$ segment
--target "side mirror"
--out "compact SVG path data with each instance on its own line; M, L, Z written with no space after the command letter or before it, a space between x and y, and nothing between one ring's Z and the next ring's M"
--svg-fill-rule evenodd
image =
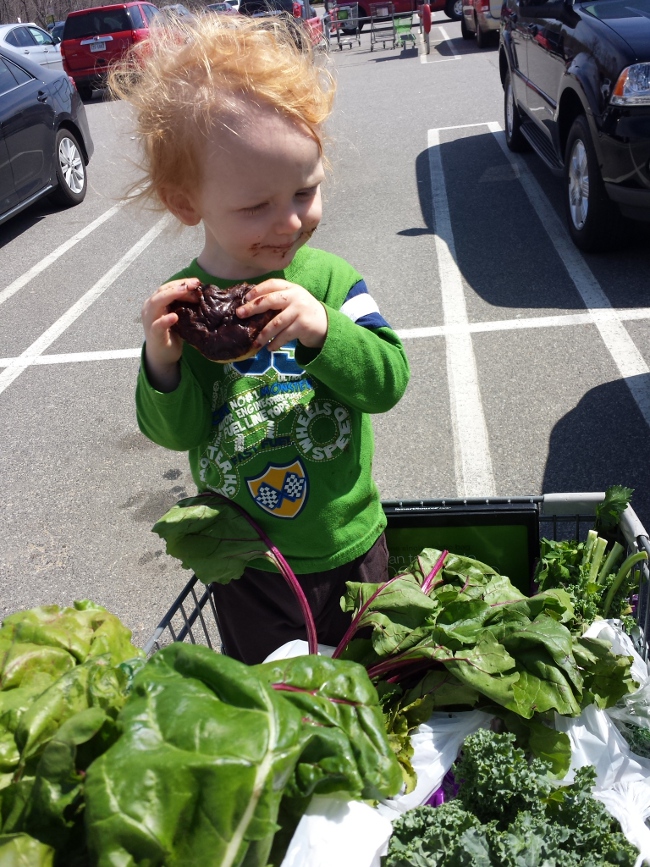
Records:
M55 45L59 44L61 41L60 37L56 36L53 36L52 39L52 44Z

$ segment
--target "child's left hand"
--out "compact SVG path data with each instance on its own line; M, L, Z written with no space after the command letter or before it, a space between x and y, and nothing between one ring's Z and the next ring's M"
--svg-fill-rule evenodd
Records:
M237 315L242 318L271 309L280 311L260 333L256 341L256 346L260 348L268 344L267 348L272 351L277 350L290 341L297 339L303 346L311 348L322 348L327 334L328 321L324 306L304 288L283 279L273 278L261 283L249 291L246 297L246 303L237 310Z

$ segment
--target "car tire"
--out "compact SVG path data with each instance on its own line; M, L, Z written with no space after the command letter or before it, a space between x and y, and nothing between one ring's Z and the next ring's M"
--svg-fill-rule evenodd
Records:
M474 36L473 32L468 28L464 15L461 21L461 35L464 40L471 40Z
M624 220L618 208L607 196L587 118L580 114L573 123L567 139L564 164L564 198L569 232L576 246L585 252L597 252L619 246L623 238Z
M83 152L75 136L68 129L62 129L57 133L55 148L55 172L58 186L51 195L52 200L63 206L71 206L81 203L85 197L87 189L87 177Z
M487 47L489 41L485 32L481 28L479 23L477 19L475 19L476 31L476 37L477 45L479 49L483 49Z
M463 17L463 0L448 0L448 1L445 7L445 13L450 20L455 21L462 21Z
M514 152L522 152L529 149L529 145L521 130L521 118L515 100L514 91L512 85L511 73L507 71L504 83L504 113L505 123L504 123L506 143L509 149Z

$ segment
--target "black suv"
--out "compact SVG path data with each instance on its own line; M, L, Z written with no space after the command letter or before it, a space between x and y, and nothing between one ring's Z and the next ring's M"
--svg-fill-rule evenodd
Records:
M504 94L506 139L510 149L517 152L532 146L552 171L562 176L569 231L576 245L586 251L597 251L616 244L625 234L626 218L650 221L650 0L550 0L546 1L505 0L503 7L499 59Z

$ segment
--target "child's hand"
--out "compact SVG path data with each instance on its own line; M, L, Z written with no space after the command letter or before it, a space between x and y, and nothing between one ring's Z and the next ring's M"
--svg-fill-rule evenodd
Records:
M274 351L296 338L305 347L320 348L324 345L328 326L327 314L322 304L302 287L282 279L272 278L257 285L247 293L246 303L237 310L237 315L242 318L271 309L280 311L260 333L256 341L256 346L260 348L268 344L268 349Z
M147 372L152 385L162 391L174 390L179 381L178 364L182 354L183 340L171 328L178 320L177 313L169 312L168 305L175 300L185 298L191 301L198 301L198 294L193 291L201 282L196 278L188 278L169 282L158 288L145 302L142 308L142 321L146 338L145 355Z

